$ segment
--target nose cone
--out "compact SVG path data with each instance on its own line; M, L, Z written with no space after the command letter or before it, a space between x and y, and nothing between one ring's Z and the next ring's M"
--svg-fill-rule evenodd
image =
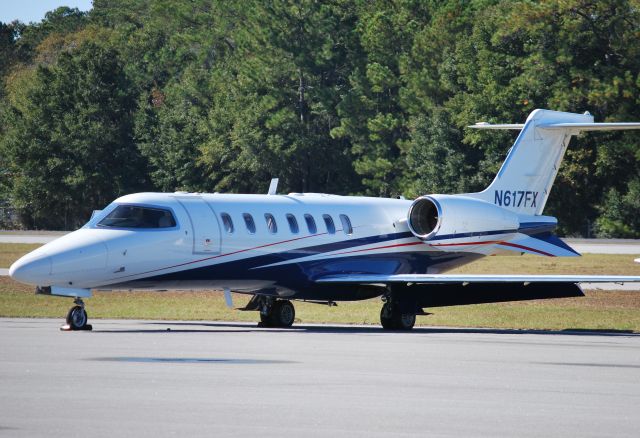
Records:
M49 285L50 278L52 270L52 261L50 256L42 254L35 256L28 254L12 264L9 270L9 274L11 278L22 283L37 285Z

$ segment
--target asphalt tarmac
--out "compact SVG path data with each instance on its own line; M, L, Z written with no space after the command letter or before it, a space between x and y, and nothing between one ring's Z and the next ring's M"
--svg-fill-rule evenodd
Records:
M213 322L176 322L93 320L94 332L60 332L58 319L0 319L0 437L228 436L293 437L312 436L375 437L379 436L514 437L637 437L640 430L640 336L626 333L550 332L468 329L417 329L410 333L384 332L376 327L306 325L287 330L261 329L252 324Z

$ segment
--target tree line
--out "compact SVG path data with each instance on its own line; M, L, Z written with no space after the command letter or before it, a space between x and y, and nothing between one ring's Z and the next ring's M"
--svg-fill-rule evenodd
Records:
M0 200L16 212L15 220L24 228L70 229L81 225L91 214L122 194L145 190L172 191L265 192L271 177L279 177L282 191L413 197L430 193L449 193L482 190L492 180L515 137L509 132L477 132L464 127L475 122L522 122L534 108L593 113L597 121L640 121L640 0L322 0L225 0L94 0L91 12L62 7L48 13L41 23L0 23ZM573 140L552 191L546 213L559 217L562 235L640 237L640 136L632 132L586 134Z

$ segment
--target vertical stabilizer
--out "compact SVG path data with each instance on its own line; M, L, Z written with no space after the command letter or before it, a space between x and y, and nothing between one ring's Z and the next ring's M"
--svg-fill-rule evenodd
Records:
M640 129L640 123L594 123L590 113L580 114L538 109L532 112L523 125L495 125L480 123L470 127L478 129L522 129L496 177L488 188L481 192L464 195L492 203L522 215L541 215L567 147L572 136L582 131L605 130Z

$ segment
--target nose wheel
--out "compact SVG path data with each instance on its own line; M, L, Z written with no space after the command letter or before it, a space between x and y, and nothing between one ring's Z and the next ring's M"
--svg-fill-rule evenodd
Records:
M63 331L71 331L88 330L92 330L92 326L89 324L87 324L88 319L84 304L84 303L80 298L76 298L74 302L75 305L70 309L67 315L66 320L66 324L59 328Z

